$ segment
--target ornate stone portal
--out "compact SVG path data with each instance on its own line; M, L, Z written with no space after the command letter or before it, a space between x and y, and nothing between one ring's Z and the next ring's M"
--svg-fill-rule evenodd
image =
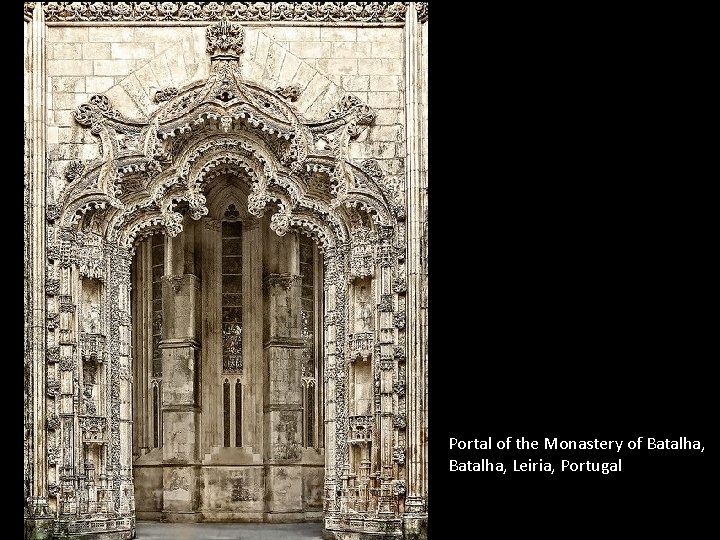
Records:
M263 359L271 373L289 367L299 382L322 385L324 450L323 515L328 537L422 537L426 515L424 483L426 460L417 414L424 414L424 394L417 390L417 338L408 345L408 283L407 205L373 160L352 161L347 146L372 124L377 112L349 94L318 121L308 121L292 105L298 94L297 87L269 90L244 79L240 73L245 30L225 19L206 28L210 73L206 80L180 88L163 88L154 95L159 107L146 121L123 117L105 95L93 95L73 112L75 121L99 141L100 157L90 162L73 162L66 172L67 187L45 206L45 230L47 265L25 279L45 284L43 299L29 293L28 304L43 302L45 343L38 348L38 322L26 314L27 350L44 352L44 374L26 363L26 403L42 410L43 426L25 422L34 446L26 446L27 516L30 522L51 521L54 536L98 533L117 538L133 537L136 511L133 469L133 367L138 351L133 346L131 265L138 246L152 235L165 234L182 259L178 268L166 262L162 290L164 316L175 317L162 334L162 370L177 379L164 380L160 399L163 411L162 487L166 501L161 515L168 519L198 510L200 444L168 441L201 420L203 401L196 377L204 347L193 316L182 312L202 292L196 277L182 261L184 236L194 221L203 220L206 235L219 234L218 214L209 207L209 194L223 177L242 185L245 207L231 204L222 207L225 220L266 223L278 237L300 234L310 237L322 256L320 381L311 380L306 359L285 365L284 354L303 343L299 319L282 327L283 311L302 298L296 266L280 267L264 275L264 301L267 305ZM283 489L279 478L300 458L297 433L304 428L293 411L281 405L265 414L268 443L264 495L254 492L241 477L231 483L233 501L265 501L258 514L264 520L275 510L272 488ZM229 373L243 372L243 356L238 352L224 369ZM40 225L25 230L26 244ZM26 181L27 209L34 192Z

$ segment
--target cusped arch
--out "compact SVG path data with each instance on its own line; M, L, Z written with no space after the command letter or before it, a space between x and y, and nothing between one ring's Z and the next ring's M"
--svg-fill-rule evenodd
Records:
M257 219L247 211L247 197L249 193L249 187L242 178L242 173L233 167L225 167L218 171L216 176L208 181L206 191L208 214L211 218L218 219L227 219L226 213L230 207L236 212L236 219L243 221L249 221Z
M115 110L106 96L93 96L75 112L75 119L99 138L103 148L102 160L82 174L62 200L64 227L77 226L76 216L99 209L104 210L106 240L130 247L138 236L159 228L172 237L182 230L182 215L176 207L183 201L193 220L208 215L206 185L224 171L238 176L247 188L247 204L242 210L259 219L271 208L270 227L280 236L292 229L305 230L326 248L352 244L365 233L356 234L352 213L361 212L367 216L361 228L374 231L368 238L378 238L378 232L404 218L403 205L373 159L351 164L347 144L375 120L375 112L353 95L346 95L322 118L313 122L300 116L285 95L242 79L238 58L242 48L228 49L225 42L213 42L209 29L210 74L205 80L191 83L180 89L160 89L155 97L159 106L148 120L127 119ZM239 37L243 30L232 28Z

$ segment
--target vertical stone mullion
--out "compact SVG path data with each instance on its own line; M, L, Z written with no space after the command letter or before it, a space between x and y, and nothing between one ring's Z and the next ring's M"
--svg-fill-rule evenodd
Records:
M392 361L387 359L392 357L394 335L392 311L376 311L378 323L377 332L379 346L374 350L379 352L379 358L375 353L373 360L375 370L379 370L379 379L380 407L376 414L376 420L379 432L376 438L380 446L373 453L380 458L379 468L381 483L381 494L379 502L379 513L392 513L396 510L390 506L391 484L393 477L393 465L392 456L394 429L393 422L394 407L393 396L393 365L387 363ZM390 295L392 291L392 267L380 265L377 279L378 297Z
M316 447L321 448L325 445L323 444L324 432L324 414L323 409L324 389L324 366L323 362L324 352L324 299L323 276L323 265L322 256L315 245L315 255L314 259L315 263L314 288L315 292L314 305L314 336L315 388L315 410L313 411L314 417L315 431L314 440Z
M153 438L155 423L159 421L154 414L152 395L153 387L152 379L153 371L153 345L152 341L153 327L152 284L152 265L151 240L142 243L142 249L143 255L141 269L142 273L143 295L142 312L143 322L142 345L144 357L143 373L144 377L145 405L145 422L144 420L146 446L152 448L154 444ZM162 446L161 435L158 445Z

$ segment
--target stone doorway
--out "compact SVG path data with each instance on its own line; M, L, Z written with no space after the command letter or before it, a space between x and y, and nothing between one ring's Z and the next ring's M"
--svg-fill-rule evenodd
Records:
M322 255L311 238L295 231L279 237L270 228L270 219L254 217L246 210L250 179L242 171L223 165L205 186L208 214L195 223L189 216L183 217L183 232L172 238L156 232L136 244L131 273L131 301L134 368L133 381L133 470L137 518L170 521L245 521L276 522L321 521L323 507L324 455L322 372ZM185 216L187 206L177 208Z
M302 93L318 105L308 117L294 106L298 89L261 85L245 78L240 68L244 28L223 18L205 29L210 60L208 78L154 91L152 107L142 114L111 95L94 94L72 111L73 126L94 149L93 158L62 163L64 178L49 177L56 190L45 191L44 160L33 158L31 236L41 256L33 256L32 322L44 330L32 344L33 412L37 417L25 460L34 473L27 487L30 518L51 521L55 536L95 534L124 539L134 534L135 519L198 520L307 520L322 516L328 536L348 538L361 535L412 536L424 526L423 371L418 365L424 337L418 333L420 221L404 222L420 203L405 196L397 175L389 177L370 152L351 153L378 114L354 94L330 94L311 84ZM311 240L314 296L305 294L302 242ZM310 340L303 333L304 299L312 304L315 350L305 358ZM223 252L223 242L240 246L240 252ZM313 502L321 484L322 510ZM306 482L304 468L318 473Z

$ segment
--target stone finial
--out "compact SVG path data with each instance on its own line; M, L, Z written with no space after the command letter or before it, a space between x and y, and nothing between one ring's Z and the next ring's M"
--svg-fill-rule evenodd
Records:
M223 18L219 23L209 26L206 31L207 45L207 51L212 57L219 56L227 56L238 57L244 50L244 29L238 24L229 23L227 19Z

